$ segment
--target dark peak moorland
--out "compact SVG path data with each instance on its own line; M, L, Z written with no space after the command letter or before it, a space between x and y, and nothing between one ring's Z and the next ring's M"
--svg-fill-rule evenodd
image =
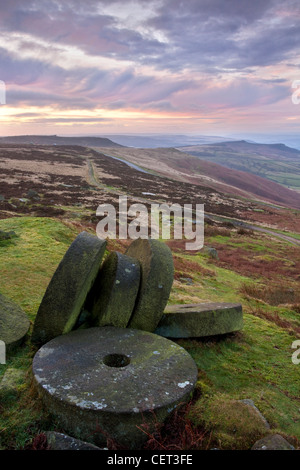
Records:
M0 138L0 143L20 144L43 145L69 145L92 146L115 147L123 147L107 138L97 137L88 137L90 136L82 137L66 137L54 135L21 135L19 136L9 136Z

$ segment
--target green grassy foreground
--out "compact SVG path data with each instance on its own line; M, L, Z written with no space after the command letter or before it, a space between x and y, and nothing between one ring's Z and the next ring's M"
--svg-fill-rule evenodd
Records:
M214 445L226 449L248 449L260 435L260 431L254 422L251 430L243 428L243 411L239 412L236 404L238 400L251 399L263 414L271 426L271 432L278 432L292 440L295 446L300 438L300 373L300 366L292 363L292 342L300 336L300 323L297 299L289 303L268 302L268 298L264 298L259 288L265 280L253 274L251 269L239 272L236 266L230 269L220 261L210 259L202 253L189 254L180 249L174 249L175 279L170 298L170 303L188 303L205 301L242 302L244 311L244 329L239 333L219 338L181 340L177 341L194 357L199 369L199 378L197 386L197 399L191 407L189 417L193 425L204 431L203 448ZM0 220L0 230L14 230L18 237L0 243L0 265L1 277L0 292L18 303L33 323L40 302L51 277L62 257L72 241L83 228L49 218L20 217ZM31 363L35 350L28 339L25 345L8 358L6 365L0 365L0 381L7 368L14 368L22 372L15 393L0 395L0 449L22 449L30 447L35 436L46 429L60 429L44 412L32 386L31 373ZM248 249L249 259L253 254L267 263L273 257L282 257L278 243L267 238L241 237L220 232L207 237L206 242L218 244L230 251L237 247L241 250ZM293 271L286 279L288 286L294 285ZM269 288L277 286L276 276L268 281ZM287 256L287 266L296 261ZM186 277L192 279L191 285L185 282ZM235 409L234 422L229 421ZM121 245L116 244L115 248L121 250Z

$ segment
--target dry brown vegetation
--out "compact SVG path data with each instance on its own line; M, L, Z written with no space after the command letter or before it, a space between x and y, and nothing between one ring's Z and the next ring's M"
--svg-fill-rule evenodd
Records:
M290 279L295 281L299 281L300 265L300 252L299 248L287 245L282 246L273 256L267 252L254 252L250 249L234 245L214 243L214 247L218 250L219 260L215 263L219 266L233 270L242 275L255 278L260 278L272 280L275 279L282 282L282 279Z
M205 187L234 196L238 196L276 203L295 208L300 209L300 197L298 193L287 188L279 184L254 174L227 167L201 159L173 148L144 149L128 148L113 148L109 150L109 154L123 158L137 165L140 165L164 176L170 177L176 180L188 182ZM107 153L107 149L103 148L100 150Z
M240 287L240 292L247 298L251 298L256 300L260 300L274 306L294 304L296 305L300 304L300 294L299 290L287 287L283 285L262 285L258 286L254 284L249 284L245 283Z

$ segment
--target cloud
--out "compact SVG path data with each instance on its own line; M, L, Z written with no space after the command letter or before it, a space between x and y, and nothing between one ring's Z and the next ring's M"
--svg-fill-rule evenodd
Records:
M39 107L51 107L57 110L127 110L155 111L169 114L198 114L200 120L202 112L211 115L218 110L250 109L256 106L271 106L289 97L290 85L288 78L299 68L300 22L300 6L298 1L260 0L210 0L88 0L84 2L72 0L12 0L1 5L0 54L0 77L7 85L7 103L14 107Z
M278 0L226 0L226 8L223 0L152 0L102 1L90 0L86 2L67 0L42 0L38 3L32 0L26 2L15 0L6 4L2 13L2 29L6 34L5 38L9 39L9 34L19 34L18 52L27 54L29 49L41 57L43 49L47 52L44 59L56 60L62 59L58 65L67 67L72 55L71 68L77 58L78 62L83 61L83 66L88 66L88 59L84 61L80 54L101 59L98 63L113 61L121 63L125 60L136 65L150 65L159 70L183 71L189 68L200 71L211 70L241 69L275 63L294 55L298 49L300 30L300 6L295 1L287 0L284 5Z

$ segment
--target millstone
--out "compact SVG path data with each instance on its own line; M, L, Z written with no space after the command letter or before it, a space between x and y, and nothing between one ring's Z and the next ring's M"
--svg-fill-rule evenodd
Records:
M32 342L41 345L57 336L69 332L74 326L99 270L107 242L85 232L81 232L70 246L59 265L52 278L48 286L39 308L34 325L32 336Z
M152 239L136 239L129 247L126 252L127 255L137 259L141 265L141 282L136 304L128 327L153 332L157 326L160 320L169 297L173 281L174 273L174 268L172 254L168 246L162 242Z
M92 315L92 324L95 326L113 326L126 328L132 313L135 303L140 283L140 266L138 261L120 253L116 252L112 252L105 261L102 266L91 290L87 300L86 309L90 311Z
M139 449L148 436L140 430L138 426L151 433L155 430L155 423L162 422L179 404L188 400L197 380L197 366L186 350L171 341L151 333L139 330L110 327L95 327L82 330L76 330L56 338L44 345L36 354L33 361L33 369L34 379L47 410L54 415L62 427L73 436L100 446L106 443L106 438L110 437L123 446L130 449Z
M12 349L16 346L20 344L25 337L28 331L30 326L30 322L27 316L23 310L14 302L6 297L0 293L0 340L4 341L6 348L6 352Z
M243 328L243 320L242 307L240 304L228 303L201 303L197 304L185 304L172 305L167 307L155 332L155 333L165 337L174 338L203 337L224 334L234 332Z

